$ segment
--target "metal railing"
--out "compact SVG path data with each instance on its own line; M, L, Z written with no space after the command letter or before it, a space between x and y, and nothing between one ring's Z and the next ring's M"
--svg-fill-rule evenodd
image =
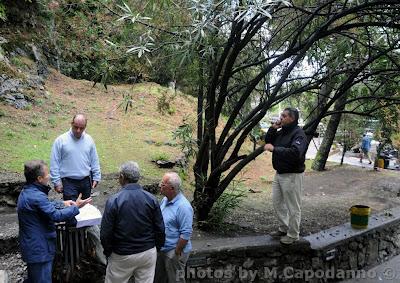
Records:
M62 274L55 274L56 279L57 277L62 282L69 282L70 278L74 271L75 265L79 263L81 256L85 253L85 249L87 245L87 239L88 239L86 227L78 228L70 227L64 223L57 223L56 226L56 255L54 260L55 268L55 273L60 269L62 270Z

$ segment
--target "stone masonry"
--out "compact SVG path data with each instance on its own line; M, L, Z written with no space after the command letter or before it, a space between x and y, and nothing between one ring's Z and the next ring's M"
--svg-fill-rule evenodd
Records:
M400 253L400 208L395 208L370 217L369 228L360 230L353 229L348 223L308 236L291 246L281 245L278 240L268 236L246 237L241 238L219 239L194 243L194 250L188 262L186 274L181 274L190 282L327 282L333 282L351 278L374 278L375 274L370 273L367 269L384 261Z

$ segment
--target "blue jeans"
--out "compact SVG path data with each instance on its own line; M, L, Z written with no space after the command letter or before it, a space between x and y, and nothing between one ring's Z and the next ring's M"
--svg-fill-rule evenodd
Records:
M81 192L82 195L82 199L85 199L91 196L91 181L89 177L86 177L80 180L73 179L65 177L66 178L62 178L63 190L63 199L66 200L71 200L76 201L76 200Z
M26 283L51 283L52 281L52 260L47 262L33 263L27 263L28 273L28 279L23 282Z

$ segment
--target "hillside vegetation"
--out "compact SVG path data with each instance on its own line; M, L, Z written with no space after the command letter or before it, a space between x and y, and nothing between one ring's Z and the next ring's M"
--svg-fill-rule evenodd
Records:
M84 112L88 117L88 123L87 132L95 139L103 173L116 172L120 164L127 160L134 160L138 161L143 170L144 174L151 176L161 175L160 170L150 161L155 158L168 158L173 159L178 156L180 151L173 139L173 132L180 124L185 116L194 123L195 103L194 99L154 83L143 83L132 85L123 85L109 86L107 91L103 86L97 85L92 89L93 83L85 80L74 80L52 70L45 84L47 92L46 97L35 99L32 105L24 110L19 110L4 104L0 104L0 123L2 130L0 134L0 156L1 160L0 169L21 172L25 161L29 159L43 159L48 161L53 141L59 135L69 129L71 118L75 113ZM132 107L125 113L123 105L119 106L123 100L123 96L132 96ZM169 106L164 102L167 111L164 115L157 111L158 105L166 100L171 102Z

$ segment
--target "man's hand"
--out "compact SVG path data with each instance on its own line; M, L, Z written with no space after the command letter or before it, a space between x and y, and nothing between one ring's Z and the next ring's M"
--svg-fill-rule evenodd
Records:
M61 184L57 185L54 187L54 188L57 193L62 193L63 191L63 185Z
M182 253L182 249L179 249L177 246L175 250L175 255L179 257L179 255L180 257Z
M273 152L274 148L274 146L272 144L268 143L269 144L265 144L264 148L264 152L265 151Z
M175 255L179 256L177 257L181 256L182 253L184 248L186 245L188 241L189 240L184 240L183 238L179 238L179 239L176 246L175 251Z
M281 120L278 120L270 126L273 127L271 128L278 129L282 127L281 122Z
M76 201L76 205L80 208L87 204L87 203L91 203L92 202L92 198L90 197L87 198L82 200L82 198L81 200L82 194L79 194L79 195Z
M93 189L97 186L98 182L99 181L93 181L92 185L92 189Z
M65 207L68 207L72 205L76 205L77 204L73 201L71 200L67 200L63 202Z

